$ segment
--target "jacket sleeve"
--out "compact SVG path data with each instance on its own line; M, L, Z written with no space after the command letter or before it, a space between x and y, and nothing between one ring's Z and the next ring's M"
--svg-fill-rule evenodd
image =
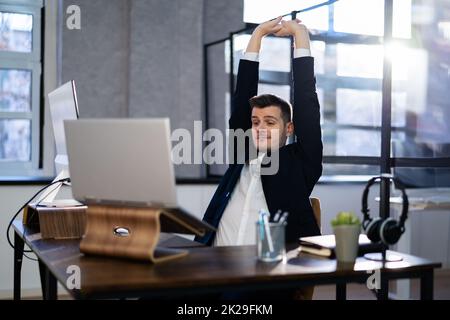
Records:
M244 131L251 128L251 111L249 101L253 96L257 95L257 91L259 78L258 71L259 67L259 63L257 62L241 59L239 65L236 85L236 89L232 97L231 105L232 111L229 121L229 128L234 130L239 129L243 129Z
M323 147L321 134L320 115L320 108L316 92L314 72L314 57L302 57L300 58L295 58L293 62L294 86L294 95L293 118L295 134L297 138L297 144L300 150L303 164L303 170L309 192L311 192L314 186L319 179L322 173L322 167Z
M236 85L236 89L232 97L231 104L231 116L229 120L229 129L234 131L242 129L245 135L244 138L237 138L241 135L230 136L229 154L231 163L238 164L242 164L246 162L256 153L255 148L251 140L251 129L252 125L251 118L251 108L249 103L249 99L257 95L259 76L259 62L252 61L241 59L239 65Z

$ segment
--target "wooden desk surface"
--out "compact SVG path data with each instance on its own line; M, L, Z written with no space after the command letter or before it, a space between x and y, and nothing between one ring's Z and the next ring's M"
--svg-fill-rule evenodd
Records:
M175 292L185 289L217 289L243 285L248 286L272 283L287 287L306 282L321 283L334 283L341 278L350 278L361 281L369 276L367 270L381 269L387 273L414 272L426 269L440 268L441 264L409 255L396 253L403 257L403 261L386 263L383 268L382 263L359 258L354 265L337 264L335 260L320 258L305 254L298 256L296 250L288 251L287 260L279 263L261 263L256 258L256 250L254 246L206 248L179 237L163 236L163 244L168 247L181 247L189 249L189 254L182 258L155 265L145 262L82 255L79 250L79 240L41 240L39 234L22 225L21 221L15 221L13 226L17 233L23 234L26 242L64 287L70 274L66 273L68 266L73 265L79 266L81 271L81 290L69 290L76 297L84 298L118 296L125 292L136 294L169 291Z

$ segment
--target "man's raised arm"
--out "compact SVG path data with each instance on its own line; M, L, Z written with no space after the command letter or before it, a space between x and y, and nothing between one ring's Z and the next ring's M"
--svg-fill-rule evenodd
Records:
M258 73L259 67L259 53L263 37L269 34L278 32L281 28L280 22L282 17L277 18L277 19L265 22L256 27L252 35L242 59L240 60L239 65L235 92L232 98L232 113L229 122L230 129L240 129L247 130L251 128L251 111L249 99L258 94L257 93L258 83L259 77Z
M295 41L295 47L293 64L294 86L294 99L293 114L294 130L297 137L297 142L302 153L302 159L306 165L304 173L307 181L310 192L321 175L322 171L322 165L323 147L321 134L320 117L320 108L316 92L314 69L314 59L310 55L310 42L308 30L304 25L299 24L300 20L293 20L291 21L282 21L283 29L276 35L284 35L288 34L293 36Z

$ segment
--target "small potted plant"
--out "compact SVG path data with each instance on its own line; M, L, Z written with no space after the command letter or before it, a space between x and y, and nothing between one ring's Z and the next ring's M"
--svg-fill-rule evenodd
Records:
M342 262L346 262L353 263L356 259L358 251L358 242L359 236L361 229L361 224L359 218L352 212L346 212L340 211L336 216L331 222L331 223L335 237L336 244L335 251L337 261Z

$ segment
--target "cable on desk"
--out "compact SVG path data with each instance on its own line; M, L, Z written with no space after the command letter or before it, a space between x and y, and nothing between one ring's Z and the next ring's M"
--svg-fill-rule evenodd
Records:
M53 185L70 181L70 178L63 178L65 179L56 180L42 188L31 197L18 211L14 214L9 223L7 228L6 233L8 243L12 249L16 249L10 238L10 230L13 223L16 218L28 204L30 204L33 200L37 196L42 192L48 188ZM25 254L27 252L34 252L31 250L27 250L23 250L24 254L23 255L27 258L34 261L38 261L35 259L30 257ZM24 234L21 235L25 237L25 228L24 230Z

